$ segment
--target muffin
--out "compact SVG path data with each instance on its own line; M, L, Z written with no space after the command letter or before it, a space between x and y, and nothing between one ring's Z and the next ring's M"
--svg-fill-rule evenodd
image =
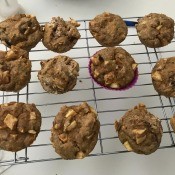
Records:
M44 36L42 41L45 47L55 52L60 53L66 52L73 48L73 47L77 42L80 37L80 33L78 31L76 27L80 26L79 25L76 21L72 19L69 21L64 21L62 18L58 17L53 17L50 23L46 23L45 26L44 32Z
M115 125L116 131L118 132L118 136L121 142L126 148L128 151L132 151L139 154L143 154L147 155L152 153L156 151L159 147L161 141L163 130L161 125L161 121L159 119L149 112L147 110L144 104L138 104L140 105L134 107L134 109L132 109L126 112L124 116L123 116L118 123L116 120Z
M170 123L172 128L175 134L175 113L174 115L171 119L170 117Z
M116 46L122 42L126 37L128 31L127 27L125 23L121 17L117 15L105 12L101 14L96 16L94 19L89 22L89 29L94 38L98 41L97 42L103 46L110 47Z
M175 57L169 57L171 58L162 59L158 60L152 71L151 75L152 79L152 82L155 89L160 95L164 95L166 97L175 97Z
M40 26L35 16L23 14L20 14L10 17L4 21L0 22L0 38L7 47L11 47L13 45L17 46L23 49L30 51L31 49L32 48L36 46L43 36L42 28Z
M16 152L25 148L31 145L35 140L40 130L41 122L41 115L40 113L34 104L29 104L13 102L8 103L0 105L0 148L4 150L9 151Z
M28 58L28 52L17 47L16 46L12 46L10 50L6 52L4 51L0 51L0 90L3 91L10 91L17 92L19 91L27 85L30 80L31 76L31 62Z
M137 81L138 73L137 68L137 64L134 60L129 53L120 47L112 47L108 48L105 48L95 53L91 58L89 64L89 69L91 76L94 80L97 83L103 87L107 88L108 89L112 89L117 90L130 88Z
M89 154L94 148L97 142L100 125L98 118L97 120L97 115L96 111L85 102L84 102L79 105L75 106L63 106L60 111L57 115L54 120L52 129L51 130L51 140L52 144L55 149L56 153L60 155L63 159L81 159L89 155Z
M77 77L79 74L79 65L77 62L70 58L66 56L61 56L59 55L51 59L45 61L41 61L41 69L38 73L38 78L44 90L48 92L48 93L59 94L65 93L72 90L75 86L77 81Z
M174 20L167 16L163 14L151 13L150 14L145 16L145 17L139 19L137 24L136 27L139 38L142 44L143 44L148 47L155 48L162 47L167 45L170 43L174 36Z

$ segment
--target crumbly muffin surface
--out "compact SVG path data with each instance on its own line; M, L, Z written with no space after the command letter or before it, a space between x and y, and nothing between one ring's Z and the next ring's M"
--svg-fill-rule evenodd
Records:
M136 27L140 41L146 46L148 47L155 48L162 47L170 43L174 36L174 20L170 18L163 14L151 13L150 14L138 20L138 25L137 23Z
M93 78L101 85L109 88L118 89L125 87L134 79L136 68L137 70L137 65L134 60L129 53L120 47L112 47L110 48L106 48L99 51L95 54L92 57L90 63L90 72Z
M167 97L175 97L175 57L169 57L171 58L162 59L158 60L152 71L151 76L152 76L152 80L155 90L161 95L163 95Z
M115 126L116 130L118 133L119 138L122 143L126 148L128 151L132 151L137 153L140 154L150 154L156 151L160 145L163 131L161 124L161 121L156 117L154 115L147 111L146 106L142 104L138 104L140 105L134 107L134 109L132 109L125 113L125 115L121 118L119 122L115 121Z
M103 14L97 15L94 19L89 22L89 28L91 33L98 42L100 44L103 46L110 47L116 46L123 41L126 37L128 31L127 27L125 23L121 17L117 15L105 12Z
M41 62L41 69L38 73L38 77L44 90L50 93L59 94L61 94L67 92L71 90L75 87L77 81L77 77L79 74L79 65L77 62L70 58L66 56L60 56L60 55L48 60L46 60Z
M29 51L34 47L36 46L43 36L43 32L41 27L38 22L35 16L22 14L18 14L20 15L17 15L10 17L4 21L3 20L0 24L0 38L7 47L11 47L13 45L17 46L21 48Z
M96 111L85 102L81 104L76 106L63 106L60 111L55 118L51 132L51 141L56 152L57 153L64 159L81 159L89 155L89 154L94 148L97 142L100 125L100 124L97 118L97 114Z
M77 28L79 25L76 21L72 19L69 21L64 21L62 18L58 17L53 17L50 23L46 23L44 31L43 43L48 49L58 53L61 53L66 52L73 48L73 47L77 42L80 37L80 33L78 32Z
M29 146L34 142L40 130L41 122L41 115L40 113L34 104L29 104L13 102L9 102L11 103L1 104L0 107L0 148L4 150L16 152Z
M0 51L0 90L3 91L10 91L17 92L26 86L29 81L30 81L31 75L31 62L28 58L28 52L17 47L16 46L12 46L10 50L6 52L2 51Z

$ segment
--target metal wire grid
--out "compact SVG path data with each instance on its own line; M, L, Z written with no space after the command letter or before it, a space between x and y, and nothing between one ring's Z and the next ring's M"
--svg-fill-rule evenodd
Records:
M130 108L136 105L140 102L144 102L147 106L148 110L161 118L164 131L161 145L159 149L170 148L175 147L174 140L174 136L170 127L169 120L174 113L175 102L173 98L166 98L159 95L154 91L150 77L151 70L157 60L163 57L173 56L175 50L173 50L175 40L173 40L171 44L161 49L150 49L142 45L138 39L135 28L129 28L128 35L125 41L120 46L130 52L131 54L139 64L139 77L138 81L134 87L126 91L112 91L106 90L93 83L88 72L88 67L87 67L89 58L98 50L102 48L91 35L88 28L88 24L89 20L78 20L81 25L79 29L82 37L71 51L66 53L66 55L70 56L80 63L80 76L78 80L77 85L73 91L62 95L52 95L43 91L37 78L37 72L39 69L39 62L43 59L50 58L57 54L53 53L45 48L44 47L41 42L30 53L30 58L32 61L32 77L30 83L22 90L18 93L13 93L1 92L0 97L1 103L13 101L31 103L35 103L37 107L41 112L43 121L41 131L35 142L29 147L16 153L12 153L3 151L3 156L0 162L0 166L6 166L29 163L58 160L61 159L54 151L49 140L50 134L50 130L54 117L57 113L62 105L67 105L78 104L84 101L86 101L97 110L101 124L98 142L93 152L89 156L89 157L122 153L126 153L127 152L120 142L114 128L114 121L119 118ZM136 20L137 16L132 18L124 18L127 20Z

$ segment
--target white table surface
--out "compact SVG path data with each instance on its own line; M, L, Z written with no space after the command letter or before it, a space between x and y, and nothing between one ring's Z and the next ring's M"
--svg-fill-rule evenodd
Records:
M47 162L35 163L13 166L3 174L10 175L52 175L107 175L105 174L112 175L116 174L123 175L174 175L175 153L175 148L167 149L159 150L152 155L146 156L139 155L132 153L126 153L114 155L106 156L94 157L86 158L82 160L78 160L68 161L62 160ZM92 18L96 15L101 13L105 11L116 13L123 17L138 16L142 16L151 12L156 12L163 13L175 19L175 0L29 0L19 0L19 2L24 8L26 13L36 15L40 22L48 21L54 16L60 16L66 19L70 17L77 19L88 19ZM0 170L3 170L3 167L0 167Z

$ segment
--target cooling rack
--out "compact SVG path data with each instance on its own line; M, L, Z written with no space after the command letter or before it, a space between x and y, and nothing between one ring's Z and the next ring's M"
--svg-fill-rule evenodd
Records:
M16 153L1 151L0 166L9 166L27 163L31 163L57 160L61 159L55 152L50 142L50 130L54 117L58 112L62 105L75 105L81 103L82 101L86 101L97 110L101 126L97 145L89 157L125 153L129 154L120 142L114 128L114 121L119 120L121 116L123 116L126 111L139 103L144 103L150 112L157 116L161 119L163 127L163 135L160 147L158 151L168 148L174 148L175 146L174 141L175 137L172 131L169 121L170 117L174 114L175 108L175 103L174 98L166 98L157 94L152 85L151 76L150 72L158 59L173 56L175 55L175 40L173 39L172 43L160 49L156 49L148 48L141 44L138 38L135 27L128 27L128 34L124 42L120 46L127 50L133 57L138 64L139 76L137 83L131 89L123 91L114 91L103 89L93 82L88 71L88 62L90 57L97 51L103 48L95 40L90 33L88 24L90 20L77 20L80 24L79 31L81 35L81 39L77 43L75 47L70 51L64 54L73 58L80 64L80 75L78 79L77 84L73 91L60 95L47 94L42 88L37 78L37 73L40 68L40 61L51 58L57 55L57 54L47 50L40 42L35 48L30 51L30 59L32 62L32 77L30 83L18 93L14 93L0 92L0 103L6 103L12 101L31 103L35 103L42 115L42 124L41 131L36 140L30 147ZM137 21L138 17L131 17L129 18L123 18L126 20ZM8 49L1 44L0 49L3 50ZM44 25L44 21L41 25Z

